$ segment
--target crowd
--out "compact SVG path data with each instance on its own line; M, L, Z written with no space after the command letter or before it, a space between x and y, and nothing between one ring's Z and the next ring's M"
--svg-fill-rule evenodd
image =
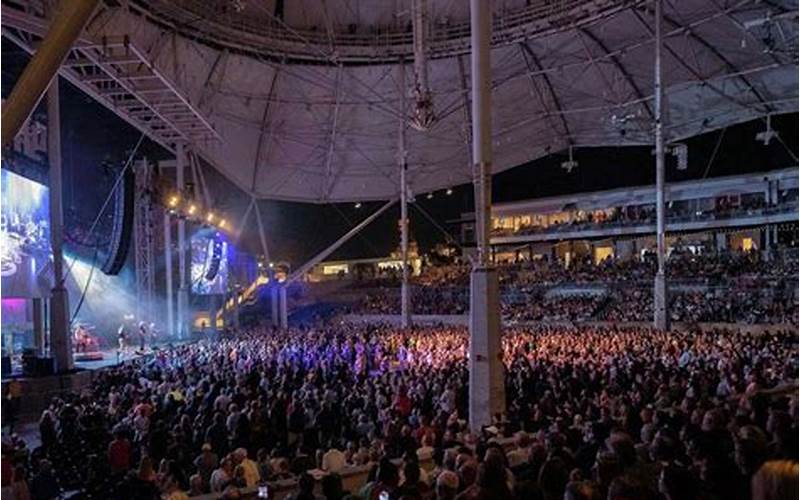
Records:
M762 285L766 282L785 279L796 279L798 272L798 259L778 258L767 261L757 252L727 252L696 254L689 251L675 251L670 254L666 264L667 277L672 280L708 285L724 284L751 285ZM657 270L655 254L647 253L640 259L620 259L608 258L596 264L589 258L573 259L568 267L554 259L543 259L500 266L501 282L511 285L570 283L619 283L652 282Z
M674 291L669 293L669 313L672 321L694 323L701 322L718 323L763 324L798 324L798 303L796 294L780 294L773 290L728 289L722 290L711 289L706 291ZM596 320L634 322L653 320L653 293L651 288L615 289L606 305L594 316Z
M643 259L618 260L609 258L595 265L590 259L574 259L568 268L558 261L546 259L499 265L503 317L511 321L650 321L653 314L652 285L656 267L655 257L646 255ZM670 256L667 267L669 281L675 285L670 296L672 321L688 322L765 323L797 323L797 296L796 292L798 267L796 258L783 258L766 261L756 252L731 252L696 255L687 251L675 251ZM469 309L469 265L454 264L445 266L428 266L412 283L412 308L415 314L465 314ZM400 310L399 283L388 286L370 288L349 311L359 314L398 314ZM601 294L582 291L569 295L549 293L563 285L594 286Z
M512 228L501 224L492 228L492 234L497 236L533 234L556 231L573 231L612 226L616 227L649 224L656 224L656 208L654 204L613 207L608 209L590 210L571 209L545 215L541 214L522 219L519 224ZM791 209L793 205L782 203L769 207L762 196L744 196L735 202L724 197L716 199L712 206L706 205L702 208L688 200L681 200L669 203L666 209L666 222L679 222L703 220L716 220L763 213L765 210L774 212Z
M594 294L582 294L562 296L550 296L534 293L522 293L501 301L501 310L503 318L508 321L540 321L563 322L587 321L593 319L601 306L605 303L605 296Z
M431 287L419 287L415 286L410 288L411 292L411 304L414 314L427 315L437 315L466 314L469 310L469 293L467 287L447 287L443 286ZM350 308L350 313L365 314L399 314L401 308L400 289L396 287L392 288L374 289L366 293L360 301Z
M98 372L89 390L54 399L38 421L41 445L29 451L15 436L3 441L3 484L19 499L53 498L61 491L78 490L83 498L164 498L175 500L210 491L219 498L237 498L245 489L268 481L295 478L298 490L291 498L315 499L310 469L321 468L324 499L344 499L339 473L350 465L370 466L369 482L349 498L370 500L389 499L731 499L780 500L797 497L798 467L797 332L775 331L756 336L733 330L659 332L641 328L592 328L552 327L505 329L501 354L505 367L506 412L477 434L468 430L468 332L462 327L429 327L401 330L385 325L331 324L282 332L260 329L232 334L219 340L184 345Z

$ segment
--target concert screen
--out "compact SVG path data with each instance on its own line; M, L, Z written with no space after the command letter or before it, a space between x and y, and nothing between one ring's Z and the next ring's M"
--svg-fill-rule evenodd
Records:
M210 230L202 230L191 237L191 269L192 293L200 295L209 295L224 294L228 284L228 243L220 233Z
M50 243L49 218L49 192L47 187L4 169L0 173L2 188L2 200L0 216L0 272L3 297L38 297L48 295L52 284L52 253Z

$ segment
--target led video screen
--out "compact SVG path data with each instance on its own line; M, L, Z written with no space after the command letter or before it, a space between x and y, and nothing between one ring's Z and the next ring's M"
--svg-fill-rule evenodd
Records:
M191 237L191 269L192 293L200 295L207 295L224 294L228 284L228 243L220 234L215 232L202 231Z
M0 173L2 200L0 214L0 272L3 297L39 297L47 294L52 285L52 254L50 244L49 217L49 193L47 187L4 169Z

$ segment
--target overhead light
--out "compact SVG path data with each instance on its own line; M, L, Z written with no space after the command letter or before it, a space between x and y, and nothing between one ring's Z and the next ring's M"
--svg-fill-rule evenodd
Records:
M453 194L453 192L452 188L448 188L446 191L446 195L448 195L448 196Z
M213 212L209 212L206 218L207 222L212 223L214 222L215 216Z
M771 124L771 116L767 114L766 119L766 130L761 132L757 133L755 137L756 141L762 142L764 146L768 146L773 138L778 138L778 133L772 129Z
M679 144L674 144L671 148L672 155L676 158L677 162L677 170L684 171L688 169L688 145L681 143L677 143Z
M180 201L180 197L176 195L171 195L168 201L168 206L172 208L176 207Z
M188 214L193 215L196 211L196 206L193 204L189 206L188 210Z
M573 148L570 144L568 151L569 155L569 160L561 163L561 168L567 171L567 173L571 173L573 169L578 168L578 162L574 160L573 155Z
M429 194L428 192L427 199L429 199L429 200L433 198L433 196L434 196L432 192L430 192Z
M360 202L356 202L358 203L355 203L354 207L357 209L361 208L362 204Z
M226 220L224 219L222 219L219 224L220 229L221 228L225 228L226 224Z

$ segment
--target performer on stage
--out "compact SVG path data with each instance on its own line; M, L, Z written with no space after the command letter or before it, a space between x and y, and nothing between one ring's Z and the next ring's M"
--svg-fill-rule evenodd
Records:
M125 352L127 348L127 335L124 324L119 327L117 336L118 338L118 352Z
M145 349L147 336L148 334L147 330L147 326L144 322L140 322L138 336L139 334L140 347L140 351L144 351Z
M158 332L155 323L150 322L149 327L149 334L151 346L151 349L156 343L156 341L158 336Z
M82 324L79 323L75 326L74 331L73 338L75 346L75 352L78 353L86 352L89 338L89 335L85 328Z

